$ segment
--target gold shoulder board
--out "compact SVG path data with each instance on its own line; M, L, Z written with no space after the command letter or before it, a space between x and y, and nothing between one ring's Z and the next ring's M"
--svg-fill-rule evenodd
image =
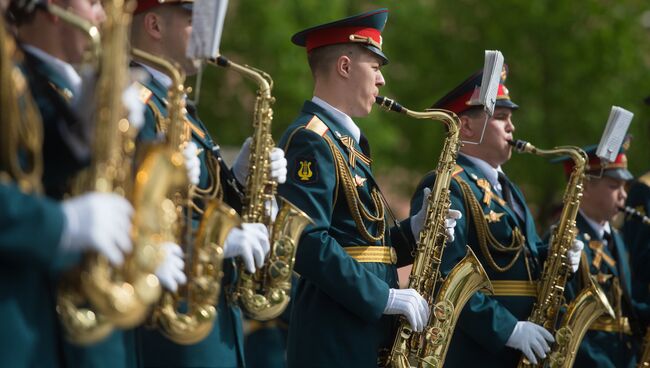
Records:
M312 118L304 128L312 131L321 136L321 137L324 136L329 129L326 124L315 115Z

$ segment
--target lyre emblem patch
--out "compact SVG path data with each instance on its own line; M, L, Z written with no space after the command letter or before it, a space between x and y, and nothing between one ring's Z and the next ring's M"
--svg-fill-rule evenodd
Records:
M297 182L302 183L314 183L318 179L318 175L316 166L315 162L317 162L312 158L306 158L302 157L296 159L295 165L294 178Z
M300 161L300 167L298 170L298 174L300 178L301 181L308 181L313 175L313 174L310 167L311 166L311 162L307 161Z

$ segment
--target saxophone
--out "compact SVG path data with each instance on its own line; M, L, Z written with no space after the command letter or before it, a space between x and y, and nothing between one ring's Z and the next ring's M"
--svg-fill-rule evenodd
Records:
M604 293L590 280L590 285L582 291L568 307L559 326L557 324L561 308L565 305L564 290L571 272L566 255L577 235L576 220L582 196L585 173L587 166L587 155L579 147L563 146L548 150L539 149L525 141L517 140L510 143L517 152L531 153L541 157L558 156L568 156L574 161L574 168L570 176L563 198L563 208L558 226L553 229L549 246L549 253L540 278L538 289L538 297L528 320L541 326L554 333L556 341L546 359L546 363L552 367L571 367L578 347L588 328L594 320L604 313L613 313ZM523 355L517 367L529 367L533 366ZM539 365L544 366L544 361L540 361Z
M239 65L221 56L213 62L222 67L231 69L256 82L258 86L253 124L254 132L249 159L250 168L245 190L242 217L244 223L257 222L265 224L269 230L271 248L264 266L253 274L246 271L241 261L237 267L241 273L232 296L238 301L247 316L257 320L268 320L279 316L285 309L290 299L291 279L299 239L303 229L311 220L308 215L283 198L281 198L280 210L273 222L265 208L265 203L272 200L276 193L277 183L270 178L270 168L269 153L275 145L271 135L271 127L273 112L271 107L275 100L271 93L273 82L270 76L264 72L246 65Z
M41 149L43 142L43 130L39 111L31 95L27 82L22 73L15 63L20 56L13 37L5 28L4 18L0 16L0 83L3 83L0 87L0 180L14 181L25 192L42 193L41 179L43 170L43 165Z
M467 246L467 254L452 270L444 280L439 270L446 241L445 217L451 205L449 188L459 149L461 145L459 134L459 119L453 112L439 109L429 109L424 112L416 112L407 109L390 99L379 96L375 102L387 110L402 113L417 119L431 119L443 122L448 130L436 169L436 179L430 195L427 200L427 211L423 227L416 246L414 263L409 278L409 286L420 293L432 309L429 321L422 333L415 333L404 317L400 317L400 321L389 359L390 365L397 368L418 367L442 367L452 337L456 322L467 300L477 291L492 293L492 286L485 271L471 249Z
M216 198L207 200L197 232L193 234L191 211L194 207L192 201L195 188L184 182L184 186L170 197L175 199L172 207L176 209L178 218L185 217L185 221L179 221L167 238L180 239L179 243L184 245L186 253L191 253L191 258L186 264L187 285L175 293L165 292L152 314L151 320L153 324L158 326L162 334L178 344L188 345L201 341L212 331L217 315L216 305L221 288L223 257L223 245L228 234L232 228L239 225L240 219L234 210ZM163 147L156 147L160 150L165 150L166 155L183 161L181 149L191 138L189 126L185 124L185 77L178 67L161 58L134 48L132 52L134 56L164 71L172 80L172 86L168 93L168 116L161 125L167 139ZM183 313L180 310L183 303L186 309Z
M129 0L112 0L103 2L107 18L103 24L96 95L96 123L92 165L82 173L75 184L75 190L79 193L87 191L112 192L129 198L134 208L131 233L133 244L133 252L125 257L124 266L112 267L104 256L91 252L86 254L80 266L64 275L57 295L57 310L67 338L74 343L91 344L105 337L116 327L129 329L143 321L151 305L159 298L161 289L158 279L153 273L159 261L159 247L162 233L174 223L173 207L165 198L166 189L184 176L182 166L166 158L147 156L144 163L160 160L166 166L152 170L150 165L142 165L135 174L131 170L135 149L135 138L137 131L126 118L127 112L122 102L122 94L129 82L127 45L132 12L136 3Z

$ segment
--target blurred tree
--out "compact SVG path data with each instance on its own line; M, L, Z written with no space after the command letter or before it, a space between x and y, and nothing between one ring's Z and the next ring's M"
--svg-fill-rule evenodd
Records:
M383 6L390 8L389 20L383 36L385 51L391 61L383 70L387 83L380 93L395 98L409 108L420 110L430 106L440 97L483 65L483 49L502 50L511 69L507 83L512 97L522 108L515 114L516 136L530 141L542 148L565 144L584 145L598 142L612 105L622 106L636 113L630 132L635 136L629 154L632 173L640 174L648 170L649 148L648 109L641 100L650 93L650 36L641 23L642 14L650 8L644 0L523 1L511 0L488 2L477 0L439 1L435 0L387 1L380 2L331 0L326 2L314 0L289 1L231 0L221 47L223 54L238 62L250 64L267 72L275 79L274 134L278 138L297 113L304 100L311 97L312 84L304 50L290 43L290 36L304 28ZM413 120L375 109L369 117L357 121L372 142L376 171L388 178L408 197L422 175L435 167L442 137L442 129L439 123ZM251 131L250 124L256 87L233 72L210 68L205 73L200 110L220 144L239 144ZM510 177L521 185L541 219L546 219L553 203L558 203L565 184L561 169L539 158L528 156L515 156L505 167Z

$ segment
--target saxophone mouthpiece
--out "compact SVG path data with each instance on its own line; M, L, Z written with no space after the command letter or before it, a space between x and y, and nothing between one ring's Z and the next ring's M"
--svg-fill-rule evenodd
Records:
M507 143L512 146L514 150L521 153L523 152L527 152L532 146L529 142L522 140L517 139L515 140L507 140Z
M374 102L383 108L388 111L392 111L400 113L405 113L405 109L398 103L391 99L383 96L376 96L376 101Z

